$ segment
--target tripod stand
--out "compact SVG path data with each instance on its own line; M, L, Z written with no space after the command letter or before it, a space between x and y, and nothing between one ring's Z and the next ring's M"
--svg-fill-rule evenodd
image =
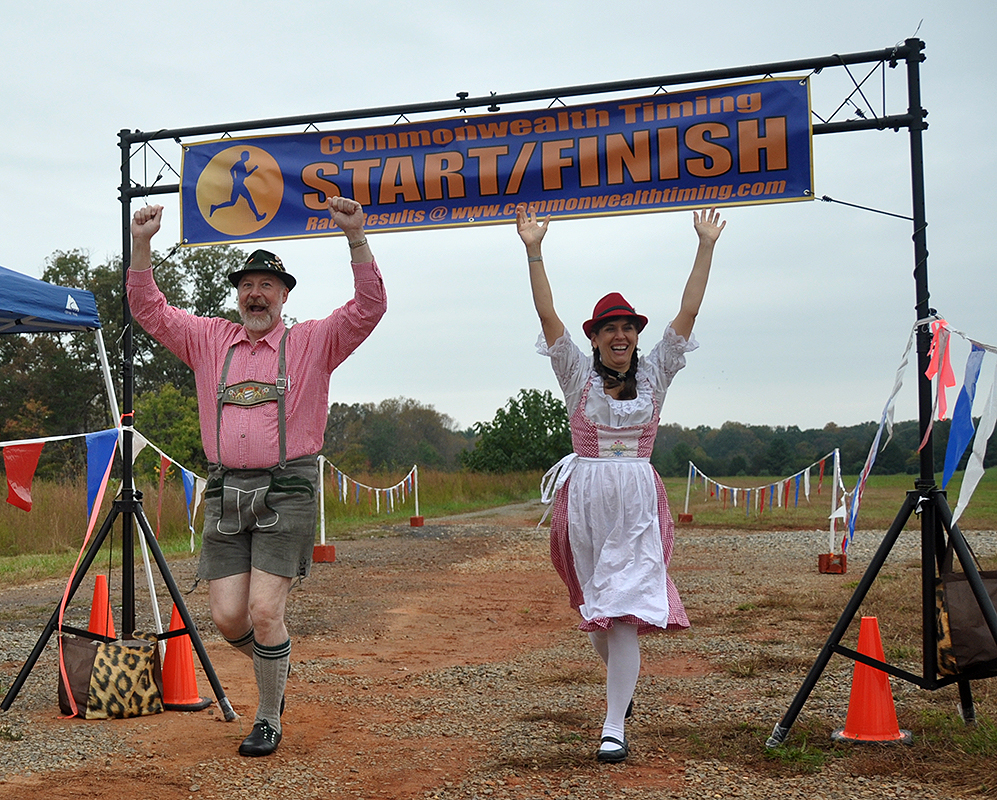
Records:
M984 586L965 538L952 518L944 493L931 483L909 491L897 516L881 542L859 584L782 720L776 725L765 746L772 748L782 744L833 654L837 653L913 683L923 689L935 690L954 683L958 685L962 718L968 725L976 720L970 681L997 676L997 666L981 665L954 676L938 678L938 633L935 618L935 570L941 566L940 555L946 547L945 533L959 559L991 634L997 639L997 613ZM840 642L913 512L921 515L923 674L919 676L843 646Z
M941 567L940 555L950 543L962 566L990 633L997 643L997 612L984 586L965 538L952 519L945 494L935 483L931 429L933 410L931 382L927 375L930 359L930 333L928 324L920 324L917 330L919 427L923 446L920 452L920 475L882 541L855 591L786 713L766 742L768 749L782 744L833 654L837 653L929 690L956 683L959 690L961 714L967 725L976 720L970 681L997 676L997 664L989 662L954 676L938 678L938 637L935 594L936 573ZM923 673L919 676L842 646L840 642L912 513L921 516L921 572ZM910 132L911 170L917 322L927 319L936 313L928 307L927 261L923 158L921 135L927 113L921 106L919 72L923 44L914 39L906 43L913 46L907 55L908 111L905 122Z
M137 523L144 541L152 553L184 627L157 636L161 640L188 634L226 720L231 721L237 717L212 667L192 619L143 510L141 492L135 490L133 480L133 432L129 424L121 429L122 481L121 497L115 500L111 511L88 548L70 584L65 602L68 606L118 518L122 521L122 630L130 634L135 628L135 573L134 569L135 523ZM122 399L125 419L132 420L134 390L132 318L127 299L126 278L130 263L130 204L132 196L143 194L131 186L128 145L122 142L122 149L120 198L122 214ZM59 627L60 608L57 608L43 630L31 653L0 704L0 711L9 709L52 635ZM92 639L97 638L89 632L63 625L61 630ZM109 396L114 407L113 393L108 378ZM117 407L111 410L117 420Z
M115 499L111 512L90 544L71 582L66 599L66 606L70 603L118 518L122 518L123 536L123 553L122 574L123 596L122 627L124 631L133 631L135 626L134 569L134 530L132 523L137 521L145 542L151 551L180 617L184 627L159 636L161 640L188 634L226 720L232 721L236 715L211 665L202 642L143 510L140 492L130 490L128 499ZM60 608L56 608L25 663L0 704L0 709L7 711L13 703L53 633L59 629ZM64 625L60 630L88 638L96 638L87 631Z

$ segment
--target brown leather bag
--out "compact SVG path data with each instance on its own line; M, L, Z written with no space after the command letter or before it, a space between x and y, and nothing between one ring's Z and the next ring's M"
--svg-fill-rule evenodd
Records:
M940 577L936 579L936 619L938 627L938 672L943 675L957 675L972 667L992 661L997 668L997 644L988 626L965 573L953 571L953 548L950 540L941 564ZM980 576L991 600L997 608L997 571L980 571Z

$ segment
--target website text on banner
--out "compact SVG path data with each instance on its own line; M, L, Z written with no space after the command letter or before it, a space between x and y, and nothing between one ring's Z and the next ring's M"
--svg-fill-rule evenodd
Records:
M186 246L331 235L325 198L340 194L360 201L368 213L368 231L434 228L512 221L516 204L524 201L539 214L565 218L663 211L693 207L798 201L813 199L812 136L808 79L792 78L739 83L615 101L345 130L224 139L185 145L181 181L182 238Z

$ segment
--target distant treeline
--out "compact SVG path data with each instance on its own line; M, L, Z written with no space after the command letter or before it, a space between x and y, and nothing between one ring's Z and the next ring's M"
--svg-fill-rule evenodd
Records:
M572 448L564 403L549 391L523 389L489 420L460 431L452 418L414 399L401 397L365 404L331 404L322 453L343 471L406 471L414 464L437 469L504 473L547 469ZM40 334L0 337L0 440L31 439L94 432L112 426L102 376L90 336ZM795 426L752 426L730 421L719 428L661 426L651 461L662 475L673 477L687 475L689 460L709 476L791 475L839 448L845 475L856 475L863 467L878 426L874 421L843 428L831 422L820 429L802 430ZM195 384L190 370L137 326L133 326L134 427L183 467L206 475L205 456L201 445ZM157 266L156 277L170 303L196 314L237 319L226 274L244 261L245 253L227 246L189 249ZM94 292L112 362L118 359L117 343L122 340L120 262L113 258L95 265L85 251L54 252L42 278L59 285L83 287ZM896 423L892 442L878 454L874 474L918 473L919 424L909 421ZM83 437L46 443L36 475L53 480L78 478L86 472L86 446ZM942 472L950 422L934 424L934 472ZM161 461L152 449L144 450L135 466L140 477L154 477ZM123 397L120 376L115 369L116 396ZM997 463L996 446L984 465ZM968 451L957 468L964 468Z
M850 426L839 426L831 422L820 429L802 430L795 426L751 426L729 421L718 429L705 426L692 428L670 425L660 427L651 461L662 475L675 477L687 474L689 460L710 477L748 475L791 475L822 458L836 448L840 451L842 473L855 476L863 468L879 424L871 422ZM920 435L918 421L895 422L892 440L878 454L871 474L918 474ZM950 421L935 422L933 430L934 472L943 471L950 426ZM990 452L985 459L984 466L990 467L997 463L997 453ZM960 461L958 469L964 468L972 448L972 441Z

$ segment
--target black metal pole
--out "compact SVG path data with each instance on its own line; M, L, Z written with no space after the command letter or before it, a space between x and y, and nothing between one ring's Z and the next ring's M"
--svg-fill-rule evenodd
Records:
M579 96L644 89L671 88L685 84L773 75L791 72L818 72L824 69L864 63L885 62L893 65L923 50L923 43L917 39L909 39L903 44L892 48L711 70L673 74L621 81L559 87L521 92L472 97L464 93L457 94L457 99L294 116L150 131L121 131L123 140L130 144L161 140L295 126L303 127L331 122L387 117L403 117L410 114L455 111L484 107L491 111L502 105ZM898 117L876 120L858 120L845 123L833 123L835 130L851 130L906 126L906 120Z
M926 222L922 133L926 125L924 121L927 113L921 106L919 71L919 65L923 58L923 43L915 39L907 40L908 111L909 127L914 257L914 272L916 300L916 320L926 319L930 313L927 269ZM930 328L923 324L917 333L919 423L921 438L927 433L931 421L932 409L931 381L926 375L929 364L929 355L931 340ZM920 453L920 479L934 484L934 471L932 438L930 434Z
M135 538L132 514L134 510L135 496L133 477L133 435L131 429L133 422L133 401L132 322L125 284L130 263L130 201L126 191L130 184L130 146L124 138L128 131L123 130L118 133L121 153L122 272L122 404L123 426L121 447L122 457L122 486L120 502L125 512L122 516L122 626L124 634L129 635L135 628L135 585L134 556Z
M935 580L941 532L936 505L936 487L934 472L933 436L930 432L933 412L932 384L927 372L930 362L931 331L928 324L922 324L916 332L917 358L919 435L923 443L919 458L919 477L915 484L925 500L920 506L921 542L922 648L923 679L934 682L937 678L937 635L935 617ZM922 133L925 127L926 112L921 105L919 67L923 57L923 44L917 40L908 40L907 69L909 132L914 259L915 303L915 321L924 320L933 312L929 305L930 294L928 287L925 196Z

